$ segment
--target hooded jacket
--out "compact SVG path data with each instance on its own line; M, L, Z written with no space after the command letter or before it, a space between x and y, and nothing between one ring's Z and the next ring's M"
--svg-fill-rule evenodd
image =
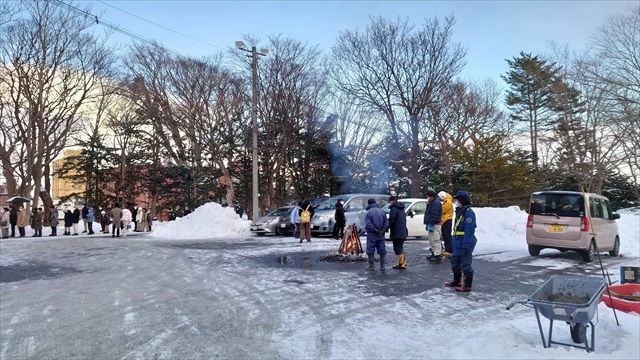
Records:
M374 203L367 206L365 218L367 234L367 238L375 241L380 240L384 241L385 239L384 235L376 232L379 231L386 231L389 227L389 223L386 215L384 211L378 207L377 203Z
M443 202L442 203L442 221L443 223L449 220L452 220L454 215L454 209L452 201L452 197L451 195L447 193Z
M93 223L94 221L94 211L92 207L88 207L87 214L86 219L87 217L87 222L89 222Z
M397 201L392 205L390 206L389 219L390 239L395 240L403 240L407 238L406 218L405 207L404 203Z

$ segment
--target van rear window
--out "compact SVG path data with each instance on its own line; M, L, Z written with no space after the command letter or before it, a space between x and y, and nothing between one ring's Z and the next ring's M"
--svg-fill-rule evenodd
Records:
M575 194L541 193L532 195L529 211L530 214L535 215L553 215L569 217L581 217L585 216L583 196Z

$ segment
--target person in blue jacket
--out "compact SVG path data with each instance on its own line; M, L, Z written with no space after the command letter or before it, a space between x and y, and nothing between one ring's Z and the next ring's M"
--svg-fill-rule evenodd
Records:
M378 207L378 206L374 198L369 198L366 210L366 214L365 218L367 235L366 253L367 253L369 265L364 270L373 271L375 259L374 256L376 249L380 257L380 270L385 270L385 257L386 253L385 242L385 234L389 227L389 223L386 215L384 211Z
M393 243L394 252L398 258L398 263L391 266L394 269L405 269L407 264L406 261L403 246L404 242L407 237L407 231L405 206L402 202L398 202L396 196L391 196L389 199L389 218L390 238Z
M88 207L87 212L86 221L87 219L88 232L89 230L88 235L90 235L94 234L93 228L92 227L94 220L94 210L92 207Z
M471 292L474 273L472 265L472 255L477 242L475 235L476 223L476 217L474 212L471 208L472 203L470 194L465 191L458 191L453 198L453 204L457 207L455 216L455 220L453 230L453 253L451 259L451 266L454 278L452 282L445 282L446 286L453 287L458 291ZM462 276L464 274L464 282L461 284Z
M294 226L293 236L294 238L298 238L300 233L300 217L298 209L302 206L302 200L297 203L298 207L294 207L291 212L290 215L290 221Z
M434 189L429 189L426 194L429 201L428 206L425 213L423 222L428 233L429 240L431 247L432 255L427 257L430 263L435 264L440 264L443 258L442 253L441 233L442 223L442 204Z

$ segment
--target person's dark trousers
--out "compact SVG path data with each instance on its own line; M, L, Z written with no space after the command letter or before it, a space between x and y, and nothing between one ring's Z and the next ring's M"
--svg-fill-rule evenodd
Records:
M442 236L444 244L444 251L449 253L453 253L452 238L452 221L453 220L449 219L442 224Z
M406 239L393 239L393 245L394 253L397 255L404 253L403 245L405 240Z
M51 236L56 236L57 234L57 226L51 226Z
M459 256L451 256L451 267L452 271L462 270L465 276L473 276L474 272L472 265L472 255L470 253Z
M25 227L18 227L18 232L19 230L20 237L25 237Z
M10 237L15 237L15 229L16 225L15 224L11 224L11 233Z
M134 230L132 231L138 231L138 228L137 221L134 220L133 222L134 224Z
M345 224L343 223L336 223L333 230L333 237L336 238L340 237L341 238L343 237L343 233Z
M94 232L92 228L93 222L87 222L88 226L89 235L94 234Z
M112 234L114 236L116 236L116 232L117 230L117 235L119 238L120 234L120 226L115 226L115 222L114 224Z

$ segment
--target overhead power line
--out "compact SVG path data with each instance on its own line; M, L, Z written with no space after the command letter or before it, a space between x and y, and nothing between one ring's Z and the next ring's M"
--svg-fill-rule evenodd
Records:
M100 18L96 15L72 5L68 4L61 0L54 0L52 4L65 8L82 16L95 19L95 23L106 27L122 34L135 40L163 48L168 51L184 58L189 58L189 57L181 53L166 46L160 44L154 40L143 36Z
M117 10L129 15L146 22L164 29L193 40L222 50L227 50L224 48L193 37L189 35L179 32L167 27L162 25L146 19L127 11L112 5L100 0L98 2Z

